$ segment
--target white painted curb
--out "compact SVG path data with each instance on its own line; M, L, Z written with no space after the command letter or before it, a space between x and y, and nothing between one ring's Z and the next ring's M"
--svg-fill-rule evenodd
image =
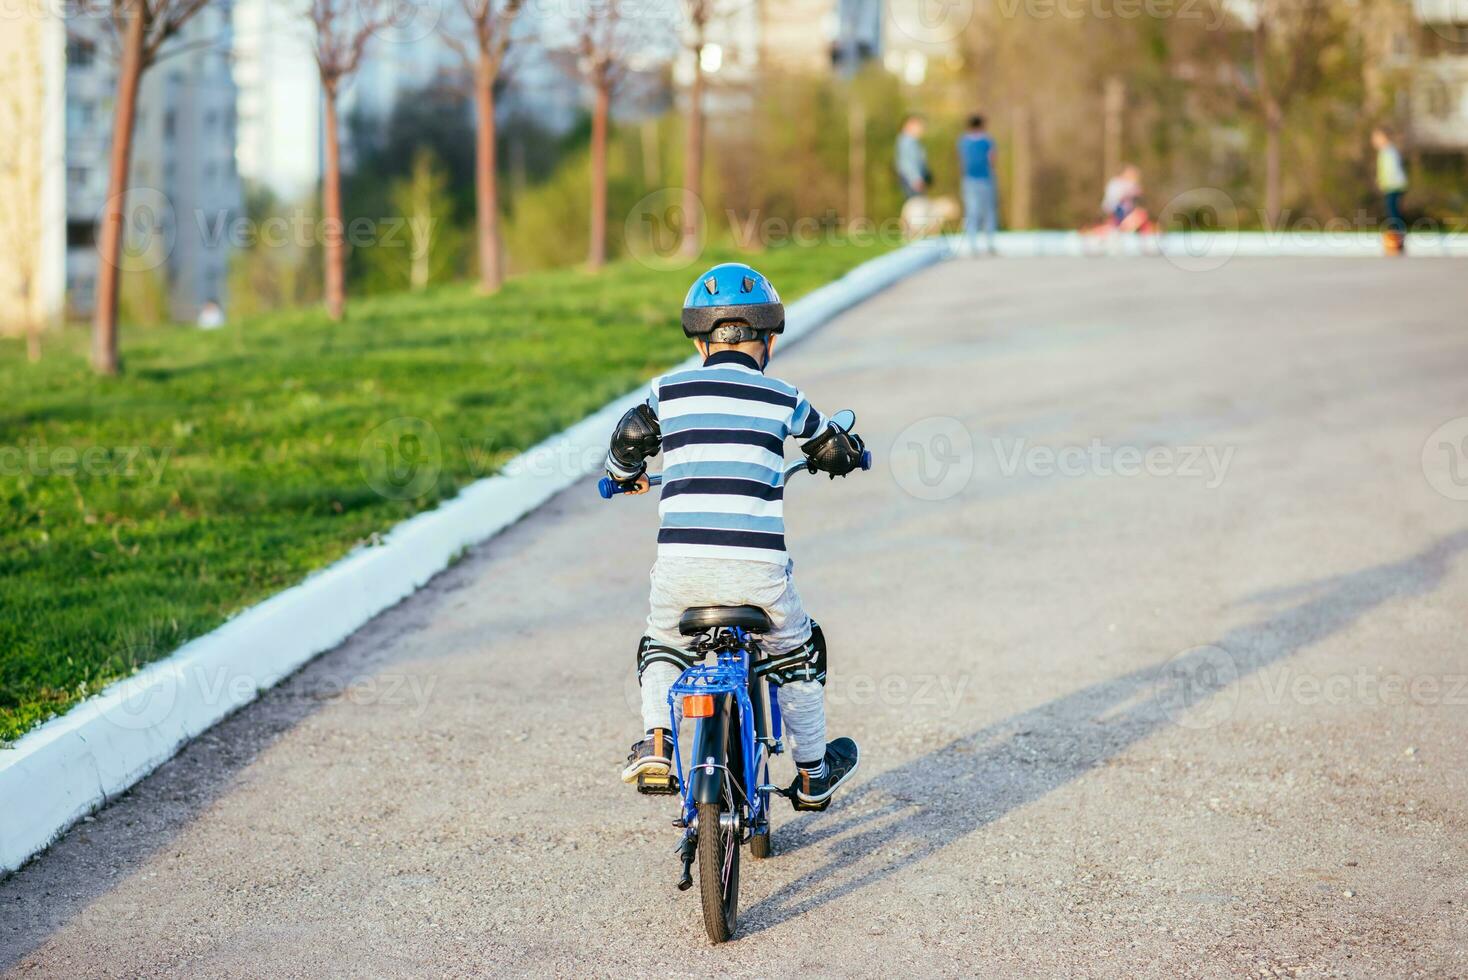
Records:
M1001 232L996 236L996 249L1002 257L1028 258L1043 257L1160 257L1181 268L1203 272L1220 267L1234 257L1383 257L1384 247L1380 234L1362 232L1321 230L1317 232L1299 231L1271 232L1174 232L1158 235L1087 236L1075 231L1035 231ZM1453 232L1443 234L1415 233L1408 235L1406 250L1409 257L1449 257L1468 258L1468 234ZM948 247L956 254L963 254L963 236L951 235L946 238Z
M440 571L464 548L492 536L572 484L601 468L609 433L620 415L645 395L641 387L511 461L503 473L471 484L451 501L397 525L377 546L362 548L297 585L253 606L217 629L22 737L11 750L0 754L0 873L14 870L80 818L172 757L182 745L322 652L335 647L380 612L402 600ZM788 306L785 343L797 340L843 311L948 254L939 243L925 241L872 260Z

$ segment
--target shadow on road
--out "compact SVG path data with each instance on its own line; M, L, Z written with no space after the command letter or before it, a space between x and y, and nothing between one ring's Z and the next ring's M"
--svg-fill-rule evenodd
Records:
M857 787L832 814L780 829L778 852L827 843L827 862L747 910L741 920L746 936L803 914L921 863L957 840L1079 778L1165 726L1197 719L1186 711L1217 712L1209 696L1226 697L1234 682L1326 639L1389 600L1427 595L1439 586L1456 555L1468 546L1467 528L1442 538L1412 557L1245 600L1251 603L1308 596L1297 605L1227 632L1212 645L1191 650L1169 660L1085 688L975 732Z

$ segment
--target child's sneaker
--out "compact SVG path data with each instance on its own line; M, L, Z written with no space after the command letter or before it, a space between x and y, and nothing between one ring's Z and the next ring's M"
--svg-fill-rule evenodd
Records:
M828 807L833 793L858 769L859 749L853 739L843 737L828 742L825 755L819 766L813 768L797 764L797 777L787 792L795 810L822 811Z
M639 776L666 777L670 772L672 765L671 753L672 745L671 735L668 729L656 728L649 731L645 737L632 745L627 764L622 771L621 777L624 782L635 783Z

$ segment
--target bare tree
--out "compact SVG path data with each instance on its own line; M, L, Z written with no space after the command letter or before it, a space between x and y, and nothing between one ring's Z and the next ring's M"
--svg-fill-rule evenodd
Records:
M477 119L476 140L476 188L477 234L481 291L487 293L497 291L504 279L502 243L499 228L496 150L495 87L502 70L514 22L523 5L523 0L459 0L469 23L472 37L467 42L458 36L450 25L441 32L445 42L460 55L472 77L473 97Z
M575 55L577 72L591 88L593 97L591 153L590 229L587 265L592 270L598 270L605 264L607 249L607 150L610 109L616 89L626 75L626 59L635 41L619 0L597 0L587 6L576 27Z
M1320 73L1318 55L1333 28L1328 0L1253 0L1247 7L1234 7L1248 40L1247 73L1241 59L1225 51L1225 67L1240 106L1261 121L1265 136L1264 212L1271 226L1279 221L1283 205L1282 143L1286 116L1293 102L1316 82ZM1216 31L1217 38L1227 44L1228 32Z
M685 132L683 234L681 249L685 256L695 256L700 249L703 181L704 117L703 104L706 80L703 68L703 56L710 25L730 12L734 0L681 0L687 23L686 42L692 56L692 77L688 93L687 123Z
M21 21L14 29L24 33L15 56L0 64L0 131L10 135L0 142L0 181L9 187L9 194L0 194L0 240L6 241L8 277L14 284L18 320L25 330L28 360L33 363L41 360L41 332L45 315L38 308L37 292L45 239L44 191L45 167L51 162L44 159L45 67L41 57L40 21L32 19Z
M125 198L127 193L139 87L144 72L153 64L164 44L207 4L208 0L108 0L107 10L122 42L114 111L107 197L98 231L99 272L93 330L92 363L98 374L115 375L119 371L117 310L120 279Z
M396 9L392 0L312 0L307 15L314 34L314 51L323 93L325 145L323 188L324 297L328 314L333 320L341 320L345 309L345 244L341 194L341 155L338 101L343 85L359 68L369 43L376 33L392 22Z

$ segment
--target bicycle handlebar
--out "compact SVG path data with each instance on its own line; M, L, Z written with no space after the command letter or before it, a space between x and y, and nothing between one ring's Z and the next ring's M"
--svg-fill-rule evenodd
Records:
M597 486L600 496L604 499L611 499L614 495L626 493L629 491L609 477L604 476L599 481ZM797 461L786 467L784 471L783 478L786 482L797 473L810 470L807 461ZM864 471L870 470L872 465L872 455L870 450L863 450L860 462L860 469ZM649 486L659 486L662 482L661 474L648 476Z

